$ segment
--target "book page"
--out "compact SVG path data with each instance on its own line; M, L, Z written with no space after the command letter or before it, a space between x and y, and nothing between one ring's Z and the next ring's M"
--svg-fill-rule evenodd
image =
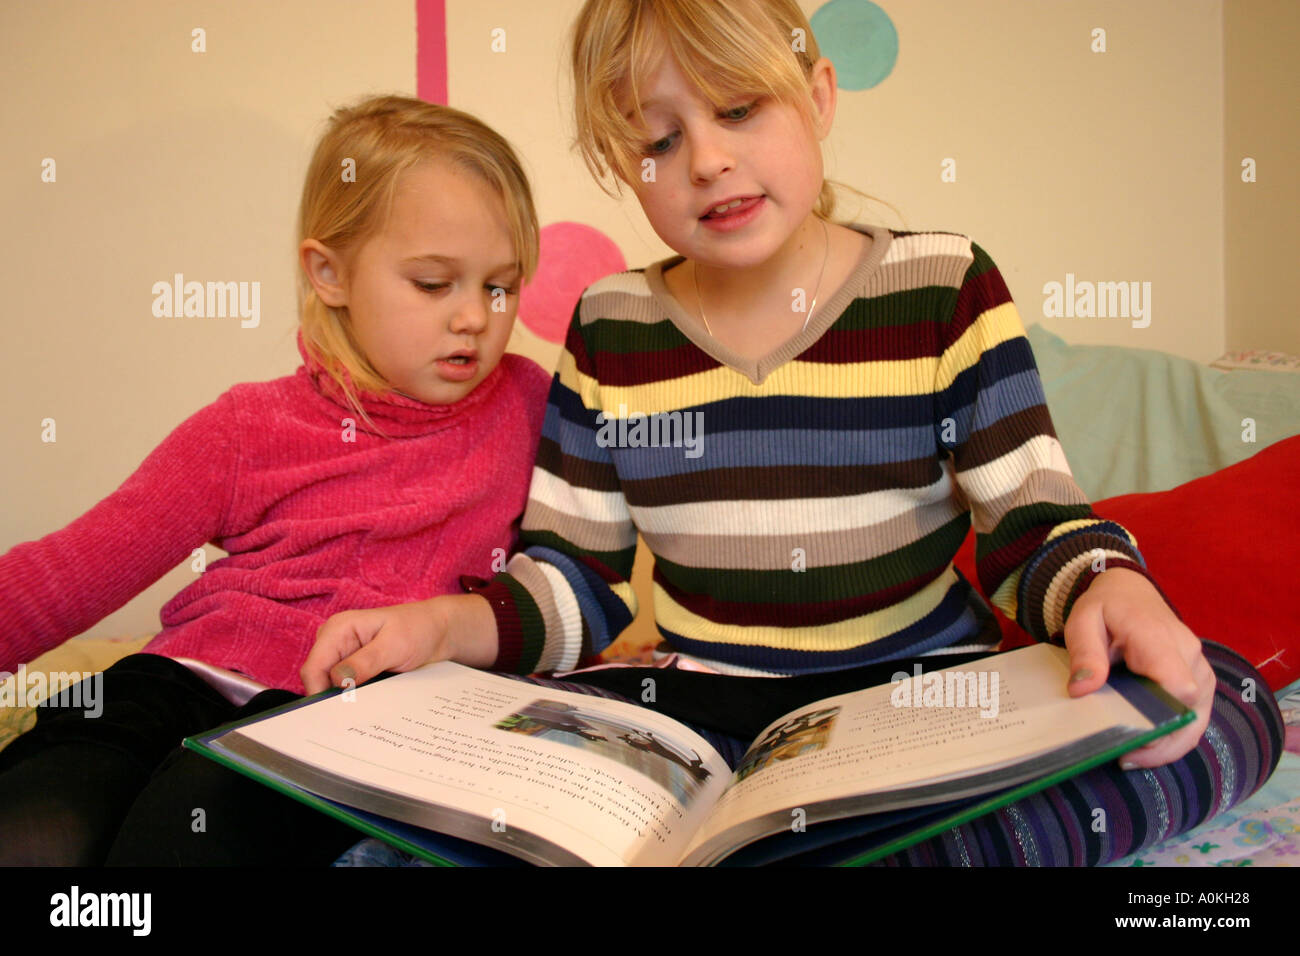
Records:
M466 838L499 846L492 836L514 827L556 843L595 865L615 865L629 860L648 865L673 864L731 775L727 765L702 738L672 720L632 704L532 685L444 661L240 728L239 734L344 779L479 816L484 833Z
M741 821L822 801L942 781L1015 763L1118 725L1147 729L1155 726L1109 685L1076 700L1067 694L1069 652L1051 645L1041 644L956 667L950 672L933 672L821 701L787 715L767 727L747 753L692 848Z

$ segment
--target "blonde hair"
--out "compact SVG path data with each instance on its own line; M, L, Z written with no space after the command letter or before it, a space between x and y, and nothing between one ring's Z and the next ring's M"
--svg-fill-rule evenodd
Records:
M538 224L528 181L515 152L503 137L475 117L450 107L401 96L388 95L369 98L334 111L310 161L299 208L297 246L310 237L347 258L384 227L390 214L401 174L430 161L443 161L478 177L502 197L522 282L536 273L539 254ZM356 389L384 394L393 391L360 350L353 333L347 307L330 307L321 301L301 268L298 272L298 305L304 346L334 380L358 414L373 426L360 404Z
M621 185L639 175L646 135L636 84L666 51L704 98L722 110L744 95L765 94L799 110L810 136L814 133L816 113L809 86L810 71L822 55L808 20L794 0L587 0L571 29L571 57L577 133L575 144L596 181L614 198L621 198ZM829 222L836 206L835 185L868 199L876 199L844 184L825 178L812 213ZM627 91L637 125L630 123L618 106L618 96ZM615 176L615 193L604 187L608 172ZM802 40L803 49L796 51L796 37Z

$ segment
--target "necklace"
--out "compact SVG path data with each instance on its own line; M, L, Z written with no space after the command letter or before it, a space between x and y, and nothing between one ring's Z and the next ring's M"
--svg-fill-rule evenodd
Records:
M829 255L829 231L824 219L822 222L825 239L825 253L817 284L812 301L808 309L802 331L806 331L817 302L817 298ZM704 309L698 281L698 271L692 263L692 273L702 320L710 337L713 337Z

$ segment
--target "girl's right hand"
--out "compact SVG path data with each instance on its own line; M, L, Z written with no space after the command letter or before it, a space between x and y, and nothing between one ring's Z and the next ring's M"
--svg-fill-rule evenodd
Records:
M314 694L333 686L341 686L351 678L354 687L385 671L408 671L433 661L452 660L474 667L488 668L497 656L496 620L486 599L475 594L439 596L425 601L372 609L346 611L332 616L317 631L316 642L299 672L308 694Z

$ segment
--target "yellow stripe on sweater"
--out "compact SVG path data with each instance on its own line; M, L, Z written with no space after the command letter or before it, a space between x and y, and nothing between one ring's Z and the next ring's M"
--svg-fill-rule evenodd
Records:
M931 356L908 360L834 364L792 361L775 370L761 385L756 385L734 369L722 367L691 375L630 386L599 385L595 379L577 370L571 359L560 366L560 381L578 394L589 407L615 417L634 414L651 415L684 409L694 409L711 402L734 398L756 398L788 395L803 398L860 398L865 395L923 395L932 393L937 360ZM598 394L599 405L588 403Z
M657 583L654 589L655 620L670 631L688 636L694 640L734 646L769 647L795 651L828 652L847 650L859 647L908 627L935 610L957 579L950 565L947 571L915 594L889 607L855 618L825 625L790 628L721 624L702 617L681 606Z
M983 312L943 354L931 386L936 391L947 389L959 375L978 364L984 353L1008 341L1025 335L1023 325L1013 302L1006 302Z

